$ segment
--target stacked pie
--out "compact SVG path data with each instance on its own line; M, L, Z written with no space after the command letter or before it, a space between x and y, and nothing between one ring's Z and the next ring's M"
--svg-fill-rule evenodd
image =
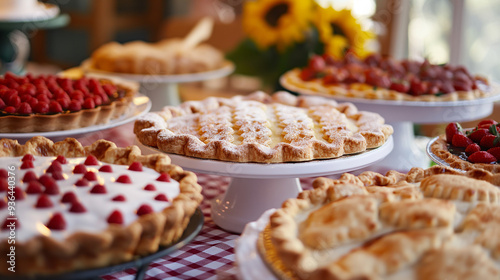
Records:
M374 172L365 172L357 176L345 174L338 179L317 178L313 184L314 189L302 192L296 199L288 199L270 218L269 224L259 235L258 250L267 265L281 279L500 279L500 241L498 237L500 228L500 189L488 181L477 179L474 172L464 173L445 167L434 166L428 169L415 168L406 174L390 171L385 176Z

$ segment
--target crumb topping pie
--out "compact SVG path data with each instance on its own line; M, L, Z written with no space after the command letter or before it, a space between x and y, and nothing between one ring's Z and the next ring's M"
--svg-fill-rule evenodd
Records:
M202 200L201 189L194 174L171 164L168 157L162 154L143 156L137 147L117 148L114 143L102 139L89 146L84 147L73 138L55 143L43 137L34 137L22 145L13 140L0 139L0 194L2 198L0 202L0 253L6 256L14 249L16 257L15 272L19 275L36 275L55 274L122 263L157 251L159 247L171 244L180 238L191 217ZM0 275L9 274L9 262L0 263ZM12 243L11 233L15 231L15 243ZM10 209L13 201L16 209Z
M354 104L337 102L314 97L297 97L285 92L278 92L271 96L261 92L245 96L237 96L229 99L223 98L208 98L202 101L192 101L186 102L177 107L167 106L161 111L147 114L135 122L134 131L138 139L142 144L158 148L165 152L200 158L239 162L258 162L269 163L305 161L316 159L336 158L344 155L358 153L381 146L393 132L392 126L384 124L384 120L379 114L357 110Z
M428 169L415 168L406 174L391 171L384 175L369 171L356 176L346 173L338 179L318 178L313 182L313 189L304 191L296 198L287 200L271 216L268 224L260 234L257 243L258 251L267 266L281 279L496 279L500 279L500 189L482 178L476 178L474 172L463 173L448 167L435 166ZM408 191L398 193L398 189L411 189L415 195L408 196Z

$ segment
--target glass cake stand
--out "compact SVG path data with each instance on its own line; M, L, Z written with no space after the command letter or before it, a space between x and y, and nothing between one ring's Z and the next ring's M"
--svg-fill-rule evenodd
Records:
M406 172L415 167L419 167L426 168L430 166L430 161L424 151L415 147L414 124L433 124L455 122L461 122L477 120L488 116L492 113L494 105L494 101L500 100L500 96L499 85L494 85L494 95L484 98L471 100L430 102L386 100L369 99L336 97L326 94L321 94L307 90L298 91L299 94L314 96L320 96L335 100L339 102L349 102L355 104L358 109L364 111L369 111L377 113L384 117L386 123L392 125L394 129L394 148L392 153L383 160L376 164L377 170L397 170L401 172Z
M169 105L175 106L180 104L181 102L178 89L178 84L181 83L196 82L225 77L233 72L235 67L233 63L229 61L225 61L222 67L211 71L188 74L168 75L146 75L109 72L96 69L92 67L89 60L85 60L80 66L83 71L105 77L117 77L128 80L139 82L141 86L140 92L150 97L153 103L152 111L160 111L164 106Z
M316 160L304 162L266 164L258 163L241 163L195 158L172 154L168 154L173 163L194 172L232 177L231 181L225 193L212 201L211 210L211 217L217 225L230 232L241 233L247 223L256 220L262 213L268 209L279 207L287 198L295 198L302 189L298 178L305 177L313 177L340 174L346 172L355 171L373 164L381 160L389 154L393 148L393 140L390 136L384 145L378 148L353 155L349 155L334 159L322 160ZM136 143L141 149L143 154L148 154L162 152L156 148L143 145L136 139Z

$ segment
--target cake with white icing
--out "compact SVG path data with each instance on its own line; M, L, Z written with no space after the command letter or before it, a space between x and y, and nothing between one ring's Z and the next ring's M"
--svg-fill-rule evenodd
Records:
M4 256L15 250L16 257L15 274L50 274L109 265L130 260L135 257L155 252L160 246L172 244L181 236L191 216L201 201L200 187L196 182L196 176L172 164L166 155L141 156L138 147L117 148L112 142L101 140L88 147L82 147L74 138L55 143L41 137L35 137L22 146L15 141L0 139L0 194L4 196L0 203L0 251ZM2 274L8 274L10 265L4 261L0 266Z

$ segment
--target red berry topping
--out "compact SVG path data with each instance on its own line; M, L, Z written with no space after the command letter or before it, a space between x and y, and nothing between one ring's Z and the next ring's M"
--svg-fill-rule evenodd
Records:
M56 230L64 230L66 227L66 222L62 214L58 212L56 213L54 213L52 217L49 220L46 225L49 229Z
M474 143L473 143L469 145L468 145L466 149L465 148L465 153L468 155L470 155L481 150L480 146L478 144Z
M121 195L118 195L112 198L112 201L117 201L121 202L126 201L126 200L125 196L120 194Z
M5 178L0 178L0 192L4 192L8 190L9 186L8 184L8 180Z
M78 187L85 187L89 185L89 183L87 179L83 178L80 179L75 182L75 185Z
M78 200L77 197L74 192L70 191L68 191L62 196L61 201L63 203L73 203Z
M45 190L44 193L47 194L52 195L59 194L59 189L58 185L57 185L54 180L54 183L49 185L45 186Z
M26 193L31 194L39 194L43 192L43 189L41 184L37 181L34 180L29 182L27 187L26 189Z
M473 143L473 141L466 136L460 133L458 133L454 135L452 141L452 145L458 147L462 147L464 148Z
M67 160L64 156L60 155L54 160L57 161L62 164L66 164L67 162Z
M96 173L92 171L89 171L84 174L84 178L88 180L89 181L97 181L97 177Z
M154 199L158 201L163 201L167 202L169 201L166 195L164 194L158 194Z
M492 148L487 150L487 152L494 156L496 159L496 161L499 161L500 159L500 147L494 147Z
M446 139L449 144L452 144L452 140L454 135L462 131L460 124L453 122L454 123L449 123L445 129L446 137Z
M119 210L115 210L108 216L107 221L108 223L113 224L122 224L124 223L124 219L122 214Z
M496 162L496 158L491 154L486 151L478 151L478 152L471 154L468 158L469 161L473 163L492 163Z
M116 180L116 182L126 184L131 184L132 182L129 176L127 175L120 175Z
M29 182L38 180L37 176L34 172L30 170L31 171L27 171L23 177L22 181L25 183L28 183Z
M49 105L48 103L43 101L39 101L33 108L34 112L41 114L45 114L49 112Z
M86 166L82 164L79 164L74 167L73 172L75 174L83 174L87 172L87 170Z
M23 162L26 161L32 161L36 158L31 154L27 154L23 156L22 160Z
M0 199L0 209L6 208L8 206L7 202L3 199Z
M23 200L25 197L26 196L24 192L21 188L16 186L13 190L13 194L15 199L18 200Z
M13 106L7 106L9 107L5 107L4 110L6 113L10 114L14 114L16 112L16 108Z
M100 184L96 184L90 191L90 193L97 194L103 194L107 193L107 191L105 186Z
M55 180L59 181L60 180L65 180L65 178L62 172L56 171L54 172L52 172L52 176Z
M128 168L128 170L135 171L143 171L142 164L139 162L133 162L133 164L132 162Z
M60 113L64 110L62 110L62 106L56 101L50 101L49 106L49 112L52 113Z
M148 214L153 212L153 208L149 205L148 204L144 204L140 206L137 210L137 215L140 216Z
M87 109L91 109L95 108L95 103L93 98L92 98L89 97L85 99L82 105L82 108Z
M58 161L53 161L51 165L47 168L46 172L50 173L51 172L62 172L62 166L60 162Z
M483 137L480 142L480 147L481 145L482 149L489 149L495 147L495 146L498 142L498 140L496 144L494 140L498 138L494 135L487 135Z
M170 182L170 177L168 173L161 173L159 177L155 180L165 182Z
M147 184L144 188L144 190L151 191L156 191L156 187L152 184Z
M21 163L20 169L27 169L34 168L34 166L33 161L23 161L22 165Z
M104 165L100 168L99 169L100 172L105 172L109 173L113 172L112 167L109 165Z
M485 119L487 120L483 120L479 122L477 126L479 127L477 128L481 128L490 129L488 128L492 125L496 125L498 123L494 120L490 119Z
M82 103L76 100L72 100L68 105L68 110L73 111L80 111L82 108L81 103L82 105Z
M477 129L470 133L468 137L473 141L476 143L480 143L483 137L489 134L490 134L488 130L489 129Z
M24 103L21 103L18 109L17 113L20 114L24 115L28 115L32 113L32 108L30 104L26 102L22 102Z
M71 206L69 210L70 212L77 213L83 213L87 211L84 205L78 201L74 201Z
M6 218L2 224L1 230L12 230L20 228L20 224L18 220L9 220Z
M96 157L92 155L89 155L86 159L84 163L86 165L91 166L95 165L99 165L99 163Z
M49 208L53 206L53 204L49 197L45 194L41 194L38 198L35 207L38 208Z
M0 178L8 178L8 171L5 169L0 169Z

